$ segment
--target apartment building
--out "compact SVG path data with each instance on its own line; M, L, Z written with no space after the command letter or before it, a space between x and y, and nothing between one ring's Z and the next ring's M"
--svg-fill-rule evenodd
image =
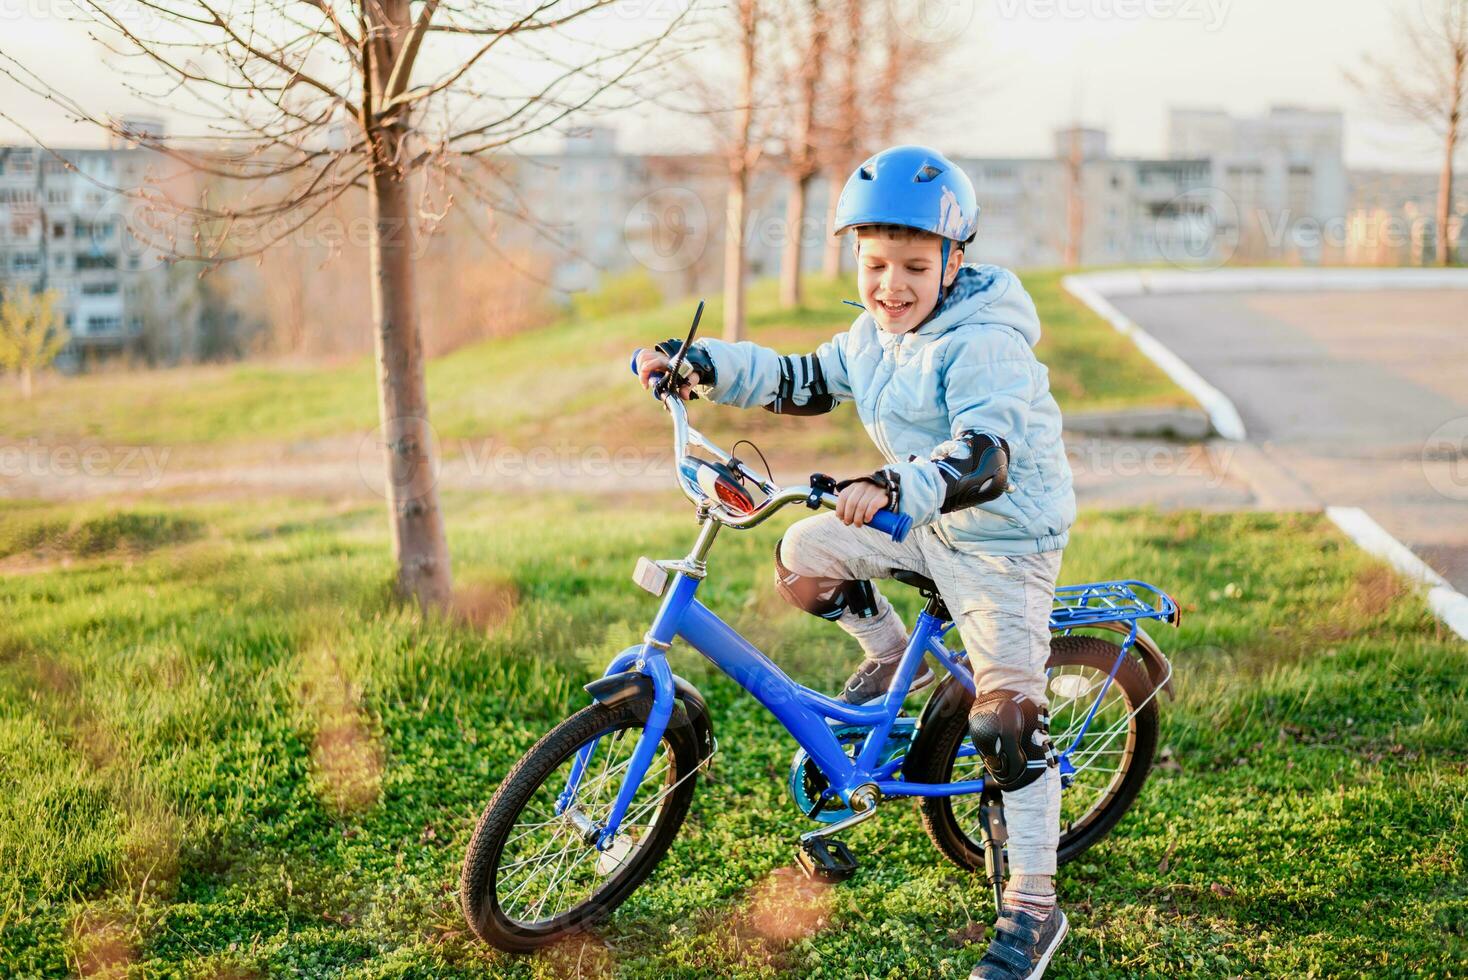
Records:
M1169 113L1168 152L1171 158L1207 161L1211 189L1210 210L1217 217L1220 245L1240 261L1340 261L1345 235L1349 181L1343 155L1344 117L1339 111L1276 105L1260 117L1237 117L1216 109L1174 109Z
M619 153L614 131L597 127L572 134L561 153L516 156L503 176L516 190L516 208L528 221L509 215L500 224L502 241L517 248L547 249L556 256L552 282L564 292L592 288L601 276L641 267L655 274L672 294L719 288L721 282L727 178L723 161L714 155L644 156ZM982 209L978 237L968 253L970 260L1023 268L1058 266L1066 261L1071 234L1078 236L1077 261L1089 265L1171 261L1181 264L1216 261L1221 239L1209 215L1213 174L1206 159L1154 160L1112 158L1104 131L1082 132L1078 159L1070 132L1058 134L1056 156L1031 158L957 158L974 183ZM826 245L830 187L822 176L810 182L802 229L788 227L788 180L780 171L778 159L767 159L750 181L745 232L747 267L754 278L776 274L786 242L797 233L803 241L803 268L820 269ZM1080 221L1070 222L1072 198L1079 199Z
M136 307L146 274L143 248L129 232L126 217L127 199L113 188L139 186L147 163L144 151L128 148L50 151L34 146L0 146L0 287L23 285L37 290L54 289L62 294L65 325L72 338L62 363L122 350L139 333L141 322Z

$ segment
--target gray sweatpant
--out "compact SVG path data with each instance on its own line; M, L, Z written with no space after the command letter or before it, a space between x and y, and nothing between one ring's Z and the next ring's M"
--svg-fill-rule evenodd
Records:
M781 560L790 571L803 576L848 579L890 578L894 568L924 574L935 582L955 620L969 658L978 692L1006 689L1018 691L1043 704L1048 703L1045 667L1049 652L1049 618L1062 557L1060 550L1020 556L983 555L956 551L947 546L930 526L918 528L901 544L873 529L843 525L833 512L799 520L786 531L780 549ZM1054 875L1059 832L1060 783L1058 770L1050 768L1040 780L1003 795L1012 875ZM906 646L909 633L888 600L878 592L876 616L863 619L848 609L837 622L859 642L868 657L885 661L899 656Z

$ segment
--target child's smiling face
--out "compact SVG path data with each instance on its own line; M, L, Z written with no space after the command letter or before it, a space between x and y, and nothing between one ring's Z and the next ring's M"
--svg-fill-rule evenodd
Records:
M940 282L951 283L962 261L961 247L950 248L948 267L941 270L941 238L931 234L881 227L857 228L856 241L859 292L863 304L884 331L901 335L919 326L935 308L940 291Z

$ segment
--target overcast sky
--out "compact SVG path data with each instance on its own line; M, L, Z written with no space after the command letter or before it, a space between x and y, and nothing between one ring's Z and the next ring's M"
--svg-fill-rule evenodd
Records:
M1413 129L1385 124L1344 78L1343 71L1367 51L1392 52L1393 24L1389 4L1380 0L929 0L926 21L910 28L954 49L950 57L956 69L951 99L939 110L915 111L906 138L933 143L953 153L996 156L1049 154L1052 131L1075 117L1110 130L1113 153L1130 156L1164 155L1167 111L1170 106L1217 107L1239 114L1259 114L1275 103L1341 109L1347 113L1346 159L1351 166L1430 170L1439 165L1432 138ZM0 0L0 48L91 105L116 113L136 111L101 52L82 27L53 14L63 0ZM52 106L18 92L9 80L0 75L0 105L49 141L61 145L96 145L97 135L62 121ZM638 113L616 115L625 149L698 149L698 126L649 125ZM13 142L25 137L0 120L0 141ZM673 6L642 1L653 12ZM1414 6L1435 0L1397 0Z

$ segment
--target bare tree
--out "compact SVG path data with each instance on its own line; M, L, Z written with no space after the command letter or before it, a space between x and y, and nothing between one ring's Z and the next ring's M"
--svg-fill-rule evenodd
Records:
M946 70L947 59L954 46L947 39L930 41L908 31L911 25L921 19L926 0L894 0L881 6L860 0L828 0L840 8L830 16L841 21L841 30L830 30L829 56L840 63L839 79L827 113L832 122L824 129L820 160L827 177L828 193L826 231L833 227L837 202L845 180L867 155L903 138L915 113L950 96L956 82L951 73L943 86L934 83ZM829 278L840 277L843 243L828 236L823 258L823 273Z
M58 308L61 298L56 290L35 291L25 285L6 291L0 299L0 366L17 374L23 399L29 400L32 396L34 373L50 364L65 346L69 338L62 323L62 318Z
M152 239L161 251L210 264L261 253L303 230L337 199L358 188L367 196L372 320L392 537L399 592L430 608L447 606L453 581L436 485L415 271L415 242L448 212L457 191L492 206L498 203L463 161L504 152L516 142L551 128L655 66L653 52L684 18L686 6L630 41L618 39L633 19L616 16L616 0L536 0L519 6L448 0L275 0L223 5L216 0L142 0L122 7L104 0L75 0L81 15L135 79L138 93L203 119L204 132L164 137L101 117L2 53L0 69L74 116L186 167L188 172L236 189L223 201L191 195L188 187L156 181L140 193L151 211L175 218Z
M1400 64L1389 63L1372 55L1363 55L1364 71L1346 73L1350 82L1396 117L1427 125L1443 142L1436 211L1436 263L1441 266L1450 265L1455 161L1463 132L1464 116L1468 109L1468 0L1426 0L1416 16L1398 9L1398 26L1405 44Z
M865 124L861 88L861 66L864 6L861 0L838 0L842 14L842 30L832 36L830 45L841 63L840 81L822 154L828 190L826 232L834 226L837 202L845 180L857 163L862 151L862 131ZM823 274L829 279L839 278L841 271L842 241L828 234L823 255Z
M724 311L723 337L730 341L743 340L745 333L745 284L747 199L751 176L761 154L762 142L755 137L756 76L760 51L760 24L762 13L760 0L736 0L737 36L739 59L739 89L733 115L732 135L725 147L728 175L725 228Z
M821 166L818 151L822 136L817 127L817 115L820 110L826 73L826 53L830 33L828 11L831 0L805 0L804 4L784 8L789 22L781 34L787 39L786 54L793 62L792 73L798 81L793 98L785 107L787 133L784 166L787 178L786 235L781 257L780 284L780 301L783 306L794 307L801 304L801 272L804 240L803 236L808 189Z

